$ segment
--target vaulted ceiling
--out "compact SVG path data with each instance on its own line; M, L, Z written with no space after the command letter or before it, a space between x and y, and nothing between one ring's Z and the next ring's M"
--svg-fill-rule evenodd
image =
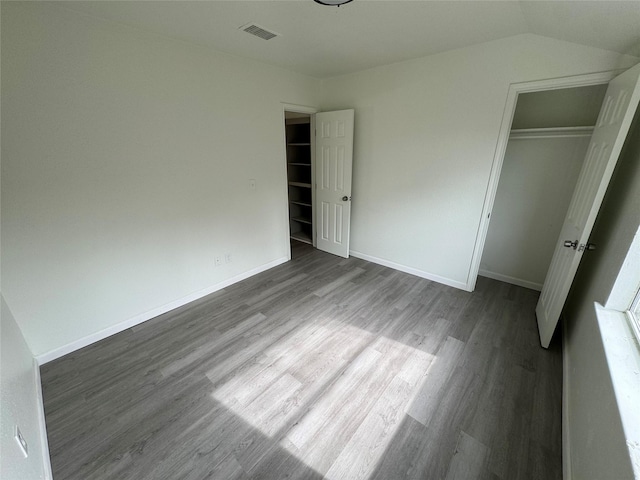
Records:
M339 8L319 5L311 0L257 1L232 0L226 1L99 1L57 2L63 7L239 56L253 59L316 77L325 78L524 33L530 33L640 57L640 0L628 1L515 1L452 1L356 0ZM250 22L280 34L271 40L263 40L238 29Z

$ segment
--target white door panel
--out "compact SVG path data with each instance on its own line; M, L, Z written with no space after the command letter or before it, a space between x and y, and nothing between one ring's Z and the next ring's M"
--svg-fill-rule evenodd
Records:
M548 347L588 240L599 209L619 156L640 98L640 65L636 65L614 79L610 83L588 148L587 153L556 247L536 308L536 313L541 343L544 348ZM565 246L565 242L575 242L570 246Z
M324 251L347 258L349 253L350 218L351 214L351 190L352 168L354 110L344 110L333 112L324 112L316 114L316 194L317 248Z

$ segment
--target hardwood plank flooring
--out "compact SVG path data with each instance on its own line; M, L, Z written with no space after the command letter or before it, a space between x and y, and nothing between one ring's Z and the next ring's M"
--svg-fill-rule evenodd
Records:
M130 479L299 479L312 480L481 479L500 480L561 479L561 353L557 338L548 351L539 347L534 311L538 292L480 277L475 293L464 292L355 258L341 259L294 241L292 261L42 366L41 373L51 460L55 480Z

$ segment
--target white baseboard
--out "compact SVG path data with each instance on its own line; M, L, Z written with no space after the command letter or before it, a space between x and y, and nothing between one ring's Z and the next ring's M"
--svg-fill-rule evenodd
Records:
M42 386L41 382L39 364L38 362L34 357L33 362L34 375L37 401L38 419L40 443L42 451L42 457L44 476L45 480L53 480L48 443L45 415L43 403Z
M481 269L480 269L478 273L481 276L508 283L530 289L538 291L542 291L542 284L521 279Z
M43 354L36 356L37 362L42 365L108 337L156 317L198 299L255 275L287 262L289 259L286 257L282 257L273 261L237 275L212 286L186 296L179 299L133 317L114 325Z
M407 273L429 280L433 281L456 288L468 291L467 286L464 282L457 281L436 275L403 265L387 260L365 254L361 252L350 250L350 255L361 259Z
M562 452L563 474L563 480L572 480L571 457L571 448L569 426L569 365L569 357L567 351L567 329L566 322L562 320L562 344L563 366L562 418Z

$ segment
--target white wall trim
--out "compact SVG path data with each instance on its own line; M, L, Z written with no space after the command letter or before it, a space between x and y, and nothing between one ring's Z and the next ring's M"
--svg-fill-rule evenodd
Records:
M638 366L640 362L640 345L634 334L627 312L607 308L594 301L596 317L604 351L607 369L609 373L626 446L633 477L640 480L640 431L638 427L640 423L640 413L637 408L640 403L640 392L638 374Z
M304 113L312 115L318 112L319 110L317 107L304 105L300 105L283 102L281 103L283 107L283 112L287 111L299 113ZM284 117L283 120L284 123Z
M479 269L479 276L482 276L496 280L508 283L537 291L541 291L542 287L542 284L521 279L497 273L482 269Z
M513 129L510 131L509 140L526 139L564 138L589 137L593 134L594 126L583 126L581 127L564 127L542 128L518 129Z
M513 120L518 95L522 93L595 85L607 83L617 75L619 71L609 71L596 73L544 80L511 84L508 90L501 124L498 136L490 175L477 234L471 263L466 283L465 290L474 291L481 260L489 225L490 215L493 208L501 170Z
M640 225L639 225L633 238L610 293L605 303L605 307L608 309L623 311L629 310L640 288Z
M47 434L42 389L39 365L38 361L34 357L32 364L33 365L36 393L37 409L40 443L42 449L44 478L47 480L53 480Z
M351 256L384 266L429 280L433 281L459 289L466 290L466 287L465 283L453 280L410 267L387 260L369 255L358 251L350 250L349 252Z
M562 345L563 367L563 382L562 405L562 452L563 474L563 480L572 480L571 455L571 443L569 427L569 375L570 371L569 360L569 355L567 351L567 340L568 332L567 323L564 318L561 319L562 327Z
M114 325L43 354L37 356L36 359L39 365L42 365L96 342L132 327L215 292L255 275L287 262L290 258L286 256L272 261L250 270L234 276L212 286L186 296L179 299L133 317Z

